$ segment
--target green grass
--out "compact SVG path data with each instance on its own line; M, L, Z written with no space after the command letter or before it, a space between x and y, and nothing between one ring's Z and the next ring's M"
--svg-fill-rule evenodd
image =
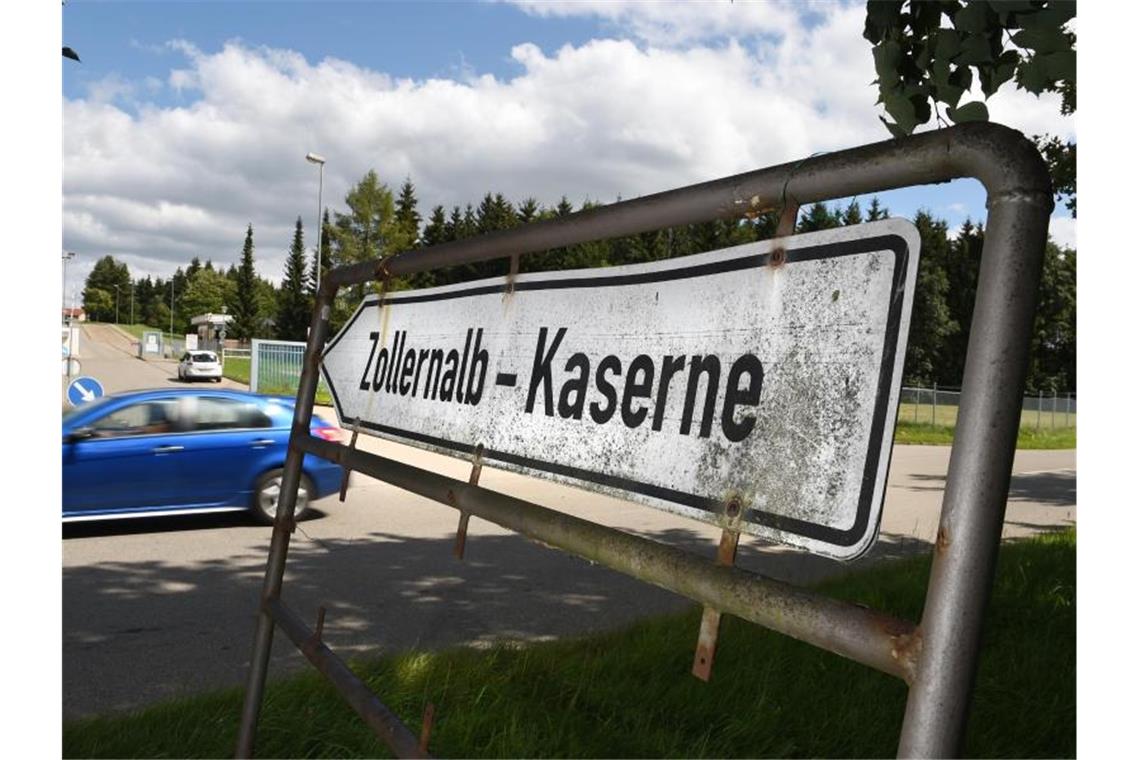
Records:
M489 757L879 757L894 756L906 698L906 685L894 678L733 618L724 618L712 683L705 684L688 675L701 613L696 608L686 614L646 620L620 632L525 646L408 654L354 662L353 667L392 709L417 733L425 702L436 704L436 723L429 749L438 756ZM1076 747L1076 536L1073 530L1003 546L988 615L983 651L965 747L966 756L1075 757ZM233 755L242 694L236 689L160 705L132 715L64 723L64 757L221 757ZM384 746L315 672L269 683L258 733L257 754L268 757L387 757ZM928 556L894 561L824 585L827 593L917 621L930 565Z
M894 443L899 444L944 445L952 445L955 428L951 425L914 424L900 419L896 427ZM1076 429L1071 427L1053 430L1046 428L1040 430L1024 426L1019 430L1017 448L1022 449L1076 449Z

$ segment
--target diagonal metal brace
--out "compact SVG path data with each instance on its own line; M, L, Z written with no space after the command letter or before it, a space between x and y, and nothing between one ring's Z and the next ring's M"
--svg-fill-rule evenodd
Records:
M350 467L346 465L342 465L344 471L342 477L339 494L339 501L343 503L345 500L351 471ZM354 419L352 430L352 434L348 448L355 449L359 433L360 417Z
M456 558L462 560L464 556L465 544L470 513L461 510L457 531L454 553ZM481 474L484 448L483 444L478 444L474 449L472 470L469 479L469 484L477 486Z
M706 682L710 681L712 667L715 655L721 617L719 610L706 606L703 611L700 630L692 668L693 675ZM733 566L735 562L740 532L726 527L722 532L718 548L716 561L718 565ZM740 499L734 497L727 503L725 514L732 521L738 520L742 511Z

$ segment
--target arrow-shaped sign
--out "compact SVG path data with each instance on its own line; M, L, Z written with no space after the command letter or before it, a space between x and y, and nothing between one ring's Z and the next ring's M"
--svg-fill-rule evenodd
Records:
M511 289L503 278L368 297L325 351L322 366L343 427L359 422L359 430L468 459L479 445L488 465L561 481L846 560L867 550L877 535L917 267L918 231L905 220L888 220L632 266L520 275Z
M80 382L76 381L75 386L79 392L81 397L84 402L90 401L96 399L96 394L83 386Z

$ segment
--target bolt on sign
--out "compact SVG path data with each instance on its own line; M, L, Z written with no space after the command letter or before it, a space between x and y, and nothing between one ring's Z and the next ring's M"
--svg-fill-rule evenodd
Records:
M919 256L919 232L906 220L891 219L644 264L605 268L519 275L512 286L502 278L367 297L323 353L322 369L343 426L469 460L480 443L486 464L598 491L839 559L853 559L870 548L878 532Z

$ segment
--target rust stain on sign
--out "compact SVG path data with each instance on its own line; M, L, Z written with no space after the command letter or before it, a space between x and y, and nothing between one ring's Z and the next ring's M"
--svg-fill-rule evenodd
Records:
M918 255L918 233L908 221L888 220L634 266L524 275L368 298L324 353L322 367L342 421L360 417L363 431L467 459L482 441L485 463L596 490L839 558L855 557L869 547L877 530ZM726 514L734 496L740 514Z

